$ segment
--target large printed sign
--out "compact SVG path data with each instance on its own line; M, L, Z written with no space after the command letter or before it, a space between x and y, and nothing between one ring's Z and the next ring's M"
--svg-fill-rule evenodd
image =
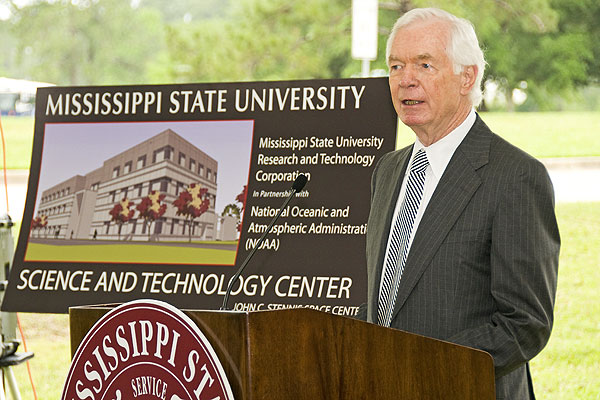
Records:
M312 307L339 314L354 315L366 296L364 241L369 208L371 174L379 158L395 146L396 118L389 97L387 78L368 79L106 87L56 87L40 89L37 95L34 144L26 207L8 288L2 307L5 311L42 312L65 312L72 305L124 302L140 298L162 299L180 308L218 309L232 276L268 226L299 174L305 174L309 182L287 207L233 288L229 303L236 310Z

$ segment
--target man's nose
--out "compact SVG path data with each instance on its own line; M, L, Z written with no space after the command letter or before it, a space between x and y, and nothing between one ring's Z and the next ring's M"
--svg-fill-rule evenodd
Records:
M418 85L418 80L416 74L416 72L412 66L407 66L402 70L401 75L399 81L399 85L404 88L413 87Z

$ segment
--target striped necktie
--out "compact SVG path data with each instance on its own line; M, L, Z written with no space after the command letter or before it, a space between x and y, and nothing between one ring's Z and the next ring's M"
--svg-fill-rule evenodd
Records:
M381 290L379 294L378 315L378 324L384 326L390 326L399 285L405 265L408 254L409 243L414 221L422 198L425 179L425 172L429 164L424 149L419 149L413 159L408 177L405 196L402 202L391 233L388 253L384 264L383 279Z

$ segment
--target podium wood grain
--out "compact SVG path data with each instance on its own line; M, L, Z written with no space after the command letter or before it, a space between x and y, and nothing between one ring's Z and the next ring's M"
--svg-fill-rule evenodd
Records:
M398 399L491 400L495 398L493 362L490 355L478 350L309 309L295 309L246 313L207 311L184 311L199 327L212 345L223 366L236 399ZM70 308L71 346L73 355L86 333L101 316L109 310L108 306Z

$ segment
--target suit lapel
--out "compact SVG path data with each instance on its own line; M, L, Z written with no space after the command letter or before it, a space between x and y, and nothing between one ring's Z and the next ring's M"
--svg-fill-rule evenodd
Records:
M399 288L394 313L394 318L404 304L420 278L445 238L481 184L481 179L475 170L488 163L489 156L489 148L492 133L477 115L476 122L454 154L436 188L423 215L411 246Z

